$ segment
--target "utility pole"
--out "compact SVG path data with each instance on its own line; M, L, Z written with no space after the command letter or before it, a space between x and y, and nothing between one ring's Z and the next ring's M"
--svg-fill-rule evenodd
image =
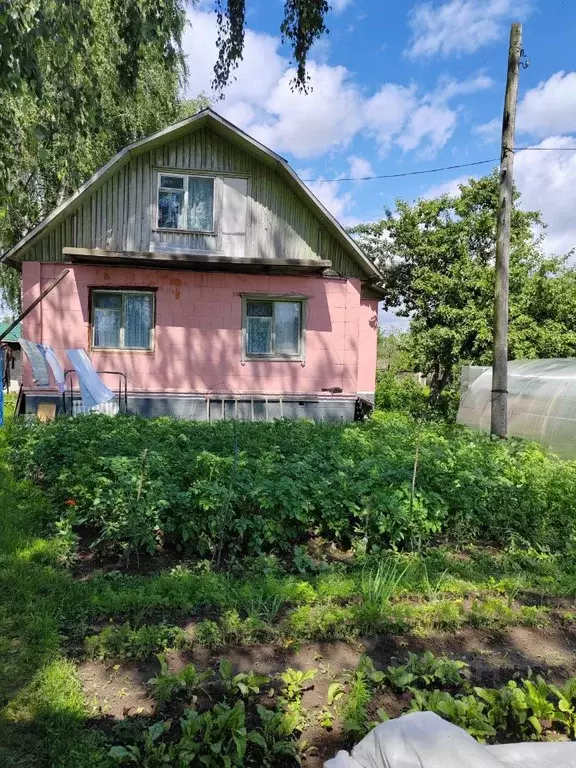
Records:
M508 355L508 309L510 228L513 199L513 174L515 127L518 92L520 59L522 54L522 25L516 22L511 28L506 89L502 128L499 198L497 224L495 304L494 315L492 384L491 403L491 434L505 439L507 435L508 379L507 371Z

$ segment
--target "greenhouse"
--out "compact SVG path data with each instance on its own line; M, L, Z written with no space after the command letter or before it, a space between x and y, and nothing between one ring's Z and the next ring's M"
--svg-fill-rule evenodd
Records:
M537 441L561 457L568 459L576 459L576 358L560 359L526 360L510 361L508 365L508 435ZM457 420L468 427L490 432L492 368L466 365L462 370L461 399Z

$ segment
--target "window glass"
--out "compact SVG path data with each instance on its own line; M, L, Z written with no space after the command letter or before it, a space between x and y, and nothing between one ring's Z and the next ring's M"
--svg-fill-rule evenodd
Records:
M189 177L188 182L188 229L195 231L213 231L213 211L214 183L212 178Z
M272 302L248 301L247 306L246 341L247 354L252 355L263 355L272 353L272 331L273 309Z
M153 294L147 292L95 291L93 295L93 347L98 348L122 348L149 349L151 345L151 333L153 326Z
M125 327L124 346L131 348L143 348L145 349L150 347L150 333L152 325L152 295L144 293L140 294L134 293L132 294L126 294L124 298L124 319Z
M273 318L273 301L248 301L247 306L247 315L253 317L266 317Z
M182 227L181 221L184 204L184 191L169 191L159 190L158 199L158 228L166 228L177 229Z
M302 303L267 300L247 300L246 305L246 355L251 356L268 355L273 356L298 356L301 349L301 339L302 323L301 319Z
M121 294L107 293L94 293L94 336L93 345L99 347L119 347L122 318L122 299Z
M163 188L175 189L184 190L184 181L183 177L165 175L161 175L160 180L160 187Z
M275 351L279 354L291 354L296 355L299 353L300 341L300 312L301 306L300 302L275 302Z
M214 228L214 179L209 177L182 176L159 174L158 201L158 217L157 226L161 229L184 229L189 231L212 232Z

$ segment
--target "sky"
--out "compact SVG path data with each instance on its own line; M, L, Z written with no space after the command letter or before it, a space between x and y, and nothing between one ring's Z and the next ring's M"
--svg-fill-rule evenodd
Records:
M573 50L576 30L576 0L333 0L327 22L330 33L314 45L307 67L312 88L308 94L293 93L290 86L293 75L289 49L281 43L279 30L283 12L283 0L247 0L247 25L244 58L221 100L209 89L216 55L216 21L213 0L202 0L188 11L189 24L183 41L189 69L188 96L203 92L215 99L214 109L284 157L344 226L375 220L399 198L410 200L455 191L459 182L488 173L498 162L510 23L523 21L523 46L531 66L521 70L516 146L576 147L576 68ZM541 210L547 226L545 248L549 253L565 254L576 245L576 151L517 152L514 172L524 208ZM340 177L368 177L470 163L488 159L497 160L482 166L404 178L341 182Z

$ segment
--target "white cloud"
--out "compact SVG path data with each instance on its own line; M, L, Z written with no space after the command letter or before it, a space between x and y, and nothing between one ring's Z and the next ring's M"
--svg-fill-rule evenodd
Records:
M351 4L352 0L331 0L330 4L333 11L337 13L341 13L343 11Z
M515 158L514 174L516 186L521 194L520 204L523 209L540 211L544 222L547 226L545 231L544 248L549 254L564 255L576 247L576 186L574 182L576 175L576 152L537 152L524 151L517 154ZM459 184L467 183L472 174L457 177L430 187L421 196L425 198L433 198L444 194L459 195ZM575 139L570 136L554 136L544 140L537 146L555 149L575 146Z
M518 131L532 134L540 138L556 134L576 132L576 72L567 72L559 71L526 93L519 104L517 122Z
M529 3L516 0L449 0L439 5L434 5L430 2L421 3L412 9L409 21L412 32L411 44L406 53L410 58L429 57L437 55L447 56L473 53L480 48L502 38L506 30L507 22L513 15L515 19L521 19L527 15L530 9Z
M350 190L342 191L340 182L336 181L323 182L320 181L310 182L307 185L313 193L339 222L345 226L352 226L358 222L358 218L350 215L349 211L353 206L353 195Z
M245 101L257 104L262 95L268 93L280 79L288 66L288 61L278 53L279 39L247 28L245 32L245 42L243 59L233 74L233 80L226 89L225 100L216 105L219 112L231 102ZM216 16L214 12L206 12L198 10L189 10L188 15L189 24L183 38L183 48L187 58L189 73L188 95L193 97L202 91L210 93L214 65L217 58L216 38L217 34Z
M375 175L374 171L370 162L365 158L353 155L348 158L348 161L350 169L350 176L353 178L364 178L371 177Z
M576 178L576 152L519 152L515 159L515 181L522 196L521 203L524 209L541 211L544 221L547 225L545 247L548 252L556 254L564 254L576 247L576 186L574 182ZM551 148L574 147L575 139L569 136L552 136L543 141L537 146Z
M482 72L461 82L453 78L441 78L435 90L428 94L420 94L414 85L407 87L390 83L384 84L374 96L367 100L365 107L368 129L374 133L382 150L386 151L394 141L406 152L424 146L423 155L431 156L451 138L457 123L457 110L447 105L448 101L461 95L466 95L492 87L494 81Z
M346 146L362 127L362 97L358 88L352 81L349 71L345 67L320 64L310 61L307 68L312 88L307 94L292 90L291 85L295 72L289 68L270 91L264 104L267 115L263 121L252 126L251 131L262 142L281 151L288 151L298 157L311 157Z
M424 154L429 156L434 154L435 150L444 146L453 134L456 124L456 113L446 106L425 104L414 111L411 115L405 131L397 141L404 151L413 150L420 146L424 140L428 139L428 149Z
M280 55L280 39L248 29L246 31L244 57L235 73L235 79L225 91L225 99L215 103L216 110L270 147L282 153L290 153L300 158L309 158L346 148L358 134L373 136L382 154L395 144L405 151L417 150L429 157L449 140L456 126L459 109L447 102L491 86L492 82L483 72L463 81L447 78L439 81L437 88L429 93L421 92L414 84L407 86L395 83L385 83L372 95L365 93L347 68L311 59L308 67L311 89L306 95L292 89L294 71L286 58ZM188 95L193 96L203 90L209 92L213 66L217 56L216 45L217 32L215 14L198 10L189 10L191 25L183 40L190 73Z
M501 134L502 121L498 118L495 118L486 123L478 125L473 128L473 133L479 136L484 143L491 143L499 139Z
M439 197L443 195L459 196L460 192L459 185L467 183L471 177L471 175L463 175L453 179L433 185L427 188L422 197L427 199L431 199Z
M440 79L438 86L433 96L437 101L445 102L460 95L469 95L473 93L491 88L494 84L493 79L481 72L476 75L465 80L459 81L450 77L445 77Z

